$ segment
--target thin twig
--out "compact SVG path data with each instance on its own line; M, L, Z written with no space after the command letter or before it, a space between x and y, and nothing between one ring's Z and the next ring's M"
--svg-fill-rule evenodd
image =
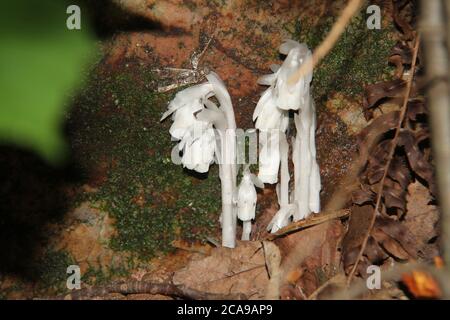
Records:
M219 279L212 280L211 282L224 280L225 279L234 277L244 273L249 272L255 270L259 268L264 268L267 266L264 264L260 264L262 265L259 265L246 269L236 272Z
M327 221L331 220L345 217L350 214L350 209L342 209L337 211L329 212L325 211L318 214L312 215L309 218L292 223L285 227L279 230L275 233L268 235L264 240L273 240L281 236L306 228L321 224Z
M105 296L112 293L129 294L158 294L192 300L243 300L247 299L247 296L243 294L223 294L204 292L181 285L176 285L172 283L158 283L142 281L129 281L127 282L119 282L108 284L103 286L99 286L78 290L74 292L54 298L56 300L82 300L100 296Z
M350 22L351 18L357 13L362 4L363 0L350 0L346 7L343 10L341 15L333 26L331 30L321 44L315 49L311 59L308 60L289 78L288 83L292 85L296 83L299 79L309 72L315 68L318 64L328 53L335 45L347 26Z
M354 275L365 250L366 246L375 222L378 213L380 208L385 180L398 143L398 139L405 116L407 109L407 105L409 98L414 77L417 57L420 40L420 36L418 34L415 41L413 57L411 67L410 77L409 77L405 94L398 123L396 129L394 137L391 142L390 151L388 155L387 162L385 166L383 175L380 184L379 190L377 194L376 202L375 207L372 214L370 224L368 229L366 233L355 263L352 268L347 281L347 286L349 285Z

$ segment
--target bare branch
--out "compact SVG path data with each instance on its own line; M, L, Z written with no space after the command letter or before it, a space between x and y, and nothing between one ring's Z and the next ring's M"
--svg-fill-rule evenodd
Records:
M290 224L274 233L267 236L266 240L273 240L284 235L306 228L321 224L330 220L347 217L350 213L350 209L342 209L336 211L330 212L324 211L320 213L311 216L304 220L301 220Z
M128 281L126 282L118 282L109 284L102 286L98 286L90 288L82 289L66 295L56 297L55 300L78 300L89 299L93 297L105 296L105 295L113 293L127 294L158 294L192 300L244 300L248 298L243 294L226 294L228 295L213 293L203 292L181 285L176 285L172 283L158 283L142 281Z
M445 35L449 28L448 21L449 17L447 17L447 26L445 25L443 15L444 9L441 0L422 0L422 12L420 29L423 35L423 43L427 81L433 82L428 91L428 97L430 118L431 139L436 171L436 180L437 182L442 223L442 230L441 243L443 248L445 264L450 274L450 198L448 194L450 190L450 129L449 125L450 117L450 104L448 80L449 65L448 62L448 53L445 49ZM446 0L447 12L450 12L450 2Z

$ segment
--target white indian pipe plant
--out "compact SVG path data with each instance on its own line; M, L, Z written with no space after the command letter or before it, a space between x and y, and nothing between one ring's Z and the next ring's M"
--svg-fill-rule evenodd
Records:
M307 59L311 59L311 52L306 45L292 40L286 40L279 48L280 53L288 55L281 66L271 66L273 73L260 78L257 83L270 86L262 95L255 109L253 117L256 121L255 127L260 130L260 155L259 178L265 183L276 183L278 179L278 173L281 161L281 168L280 181L277 186L277 191L280 208L267 227L272 233L288 224L292 216L294 221L306 218L313 212L320 212L320 199L319 195L321 186L319 169L316 159L315 137L316 123L315 107L310 92L310 85L312 78L312 71L292 85L287 82L290 78ZM289 197L289 184L288 157L289 147L286 136L286 131L289 124L289 110L294 113L296 133L292 148L294 169L294 192ZM272 149L269 143L276 144ZM265 150L272 151L267 155Z
M244 169L242 179L239 185L238 190L237 200L238 212L238 217L243 223L243 228L241 240L249 240L251 231L251 222L255 217L256 204L257 200L257 195L255 186L259 188L264 188L264 184L255 175L250 172L248 165Z
M161 121L171 114L173 123L170 129L170 134L175 141L179 141L178 150L182 152L181 164L187 168L201 173L207 172L214 159L218 159L222 193L222 211L220 219L222 227L222 245L226 247L235 248L237 213L237 192L236 181L237 177L236 160L236 142L235 134L236 126L234 112L230 96L223 82L216 73L210 72L206 77L208 82L190 87L177 93L175 97L169 104L168 109L162 117ZM219 105L210 100L214 95Z

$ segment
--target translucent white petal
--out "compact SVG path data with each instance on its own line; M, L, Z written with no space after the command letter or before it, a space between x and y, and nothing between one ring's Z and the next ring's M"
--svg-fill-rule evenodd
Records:
M292 49L297 48L300 46L300 45L301 44L296 41L290 39L286 39L281 45L279 49L279 51L281 54L288 55L288 54Z
M187 133L183 140L186 140L183 150L182 162L185 167L191 170L194 170L201 173L207 172L209 169L209 165L214 162L215 140L215 136L214 131L211 127L209 128L204 128L203 132L199 136L191 131Z
M162 115L161 121L174 112L185 106L187 104L191 105L197 101L197 105L200 104L200 100L208 96L213 89L212 85L208 83L202 83L204 84L195 85L191 87L185 89L181 91L176 94L174 99L169 103L168 110Z
M268 131L274 129L281 129L283 123L285 125L285 118L289 116L286 111L280 109L276 107L275 101L269 93L264 93L259 102L255 110L255 114L257 114L257 119L255 124L255 128L264 131Z
M279 69L281 66L282 65L277 64L273 64L269 66L271 67L270 68L273 73L276 73Z
M277 76L277 73L272 73L274 74L270 74L262 76L259 79L258 77L257 83L261 85L269 85L269 86L274 84L276 80Z
M197 120L214 124L216 128L220 130L224 130L226 127L226 121L224 113L218 109L217 110L205 109L201 110L196 116Z
M198 101L193 102L195 103L188 104L181 108L177 110L174 114L173 119L173 123L169 131L172 137L179 139L182 139L186 132L192 126L194 125L199 121L195 118L194 114L196 111L201 110L202 106Z
M294 205L284 205L286 206L282 206L279 210L274 216L270 222L267 227L267 230L273 233L277 232L280 229L288 225L290 221L294 209Z
M272 92L271 88L269 88L264 91L255 108L253 115L253 121L255 121L260 114L263 109L266 105L271 98L272 100Z

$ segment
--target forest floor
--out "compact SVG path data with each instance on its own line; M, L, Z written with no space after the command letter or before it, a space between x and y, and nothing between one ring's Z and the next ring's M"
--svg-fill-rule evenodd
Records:
M156 23L124 13L120 7L107 7L98 21L102 55L90 71L83 87L73 98L67 120L67 135L72 151L71 162L66 169L51 169L30 155L13 150L2 160L19 179L27 179L19 215L11 216L11 221L19 230L12 243L1 244L0 295L7 299L39 298L66 294L67 265L78 265L81 271L83 288L124 280L161 282L170 281L202 291L222 294L243 293L252 299L264 299L269 282L267 264L273 262L283 273L282 299L305 299L329 279L342 272L342 242L348 227L347 219L334 219L276 240L276 250L262 241L267 237L266 227L278 207L274 186L268 186L258 194L258 205L251 243L239 242L235 250L214 247L219 240L220 185L216 166L206 175L196 175L170 162L170 153L173 147L168 131L170 123L158 121L171 98L191 80L165 68L189 68L197 78L206 70L214 70L225 82L232 98L238 128L253 129L252 114L263 88L256 83L259 76L269 73L269 65L281 62L277 47L287 38L306 42L312 49L322 41L346 1L181 1L173 0L156 7L146 6L147 17L160 19ZM367 30L364 11L357 16L336 46L314 73L313 94L317 109L318 127L316 140L322 181L321 202L324 208L332 201L344 178L348 175L356 156L358 136L370 123L364 115L363 103L366 85L394 79L396 68L388 62L392 48L401 37L387 8L383 8L382 30ZM428 189L418 180L408 186L408 204L415 207L419 221L423 212L432 212L425 222L434 226L438 210L430 205ZM169 299L165 295L111 293L98 298L117 299ZM407 298L404 292L389 283L384 283L385 291L378 293L378 298ZM375 117L396 107L387 102L375 111ZM197 68L193 70L192 55L204 51ZM178 89L160 93L157 88L178 83ZM271 252L279 256L278 264L268 258Z

